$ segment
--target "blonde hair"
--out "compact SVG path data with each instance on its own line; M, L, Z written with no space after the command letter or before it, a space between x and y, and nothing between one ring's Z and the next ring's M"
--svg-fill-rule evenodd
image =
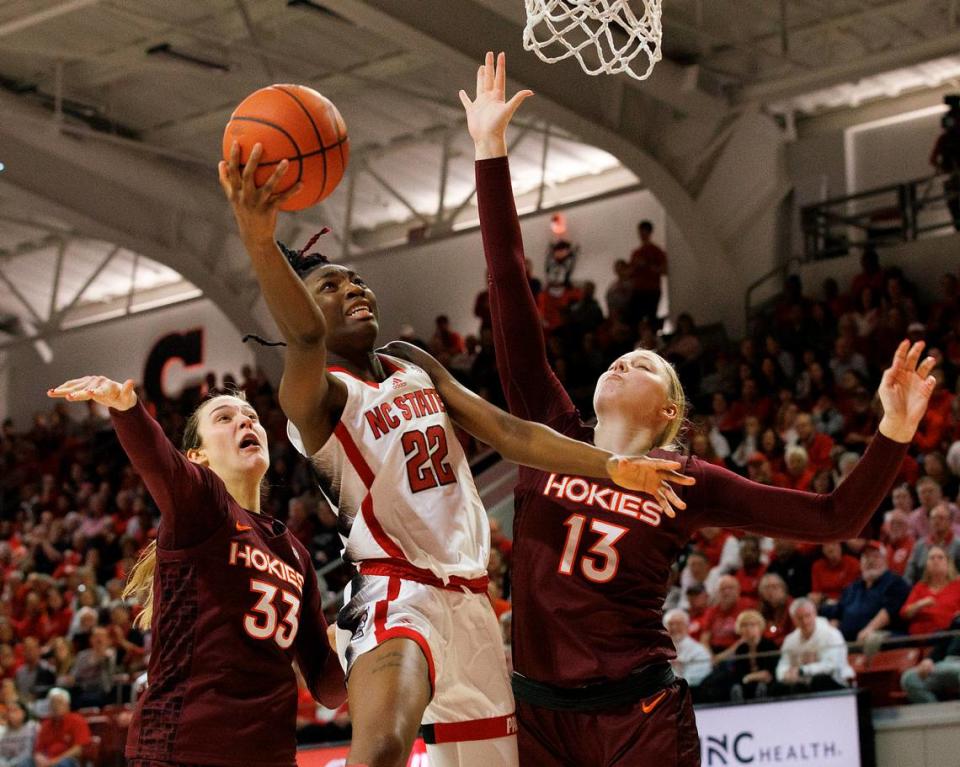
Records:
M738 635L742 635L743 624L748 621L752 621L759 624L762 633L766 627L766 621L760 612L752 609L748 609L741 612L737 617L735 623L735 630Z
M151 541L141 552L136 563L129 573L122 595L123 599L135 601L143 608L133 621L134 626L141 629L148 629L152 622L154 602L154 581L157 559L157 541ZM181 442L181 449L185 453L203 446L199 430L201 410L210 402L220 397L230 396L247 402L247 398L242 390L231 390L223 392L217 391L211 393L196 407L187 420Z
M958 572L953 558L943 546L939 545L932 545L928 550L927 555L927 559L924 564L924 569L921 581L928 585L930 585L932 579L929 570L929 556L932 551L938 550L943 554L947 561L948 571L948 581L952 581L958 578Z
M142 609L133 622L134 626L144 630L149 628L152 620L154 596L153 585L156 568L156 541L151 541L142 551L137 561L129 575L122 594L122 599L133 601L141 605Z
M685 392L678 375L672 364L660 355L653 352L649 352L660 360L667 379L667 401L676 407L677 413L657 439L654 447L670 450L680 450L679 441L681 432L687 424L686 418L687 404Z

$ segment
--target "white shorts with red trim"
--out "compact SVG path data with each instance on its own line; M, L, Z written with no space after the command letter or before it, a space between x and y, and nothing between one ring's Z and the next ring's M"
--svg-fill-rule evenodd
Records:
M433 695L423 717L423 734L428 743L460 742L499 738L516 734L515 706L507 668L500 627L486 593L475 593L464 586L457 590L442 588L390 575L362 574L349 585L337 623L337 645L340 658L348 676L356 659L392 638L402 637L417 642L427 661Z

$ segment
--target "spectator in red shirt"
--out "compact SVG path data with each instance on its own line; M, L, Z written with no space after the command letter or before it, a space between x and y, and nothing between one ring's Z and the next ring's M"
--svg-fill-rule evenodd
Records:
M759 597L759 582L766 572L766 567L760 560L760 542L756 536L748 535L740 540L739 550L741 565L733 574L739 583L741 596L756 601Z
M37 737L34 753L34 760L36 767L80 767L83 748L90 743L91 737L88 725L82 716L70 711L70 694L61 688L53 688L47 696L50 708L50 717L41 723Z
M692 638L699 641L703 628L703 619L709 609L709 596L705 588L702 584L697 584L691 586L684 591L684 595L688 606L687 611L690 620L689 625L689 633Z
M895 508L887 513L881 540L885 545L887 549L889 569L898 575L904 576L915 541L910 531L908 514L899 508ZM909 499L909 491L905 492Z
M797 444L806 450L810 467L816 472L822 469L828 469L832 467L831 453L835 443L832 438L815 430L812 415L804 412L797 415L794 426L797 436Z
M860 568L858 560L848 554L844 554L840 543L836 542L822 544L821 548L823 556L813 563L811 578L812 584L810 598L818 605L823 602L834 602L838 600L844 588L854 582L860 576Z
M900 612L901 616L908 624L908 632L913 635L932 633L948 629L960 609L960 582L954 562L943 547L934 545L929 548L922 579L915 584Z
M789 612L789 606L793 602L788 593L786 583L780 575L768 572L760 580L758 589L760 598L760 611L766 622L764 635L778 646L782 644L784 637L792 631L794 627Z
M720 528L707 526L699 529L694 535L692 540L696 548L705 555L711 567L715 567L721 564L730 564L736 562L738 547L736 540L730 541L731 534Z
M450 358L458 354L462 354L466 349L462 336L450 328L449 318L445 315L438 315L435 321L436 329L430 344L430 351L442 361L448 362Z
M786 474L780 476L780 486L796 490L806 491L810 490L816 471L810 464L807 452L802 446L792 446L786 450Z
M921 453L948 447L943 443L947 440L953 400L955 395L945 387L946 379L943 369L939 367L933 370L931 374L937 380L937 384L913 441L914 447Z
M849 295L855 298L860 295L865 288L869 288L878 294L883 292L885 285L884 271L880 268L878 252L871 246L864 249L860 259L861 271L851 280Z
M24 617L15 624L16 631L21 640L32 636L45 643L50 636L50 620L40 594L35 591L30 591L25 598Z
M666 275L668 271L666 253L658 246L652 242L653 224L645 219L638 224L638 233L641 245L630 254L630 264L634 287L632 320L636 322L645 319L657 324L657 309L661 295L661 276Z
M720 578L717 591L718 595L716 604L708 609L702 620L701 642L715 653L719 653L735 644L739 639L736 629L736 619L739 613L754 606L755 602L740 596L739 580L731 575L725 575Z

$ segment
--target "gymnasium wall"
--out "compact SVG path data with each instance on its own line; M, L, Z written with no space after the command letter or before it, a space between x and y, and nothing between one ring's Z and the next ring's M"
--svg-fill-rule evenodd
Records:
M141 382L147 356L158 340L171 333L183 333L199 328L203 330L203 363L189 368L176 361L171 361L164 371L165 390L173 396L186 386L196 383L209 371L239 375L242 365L253 363L253 353L241 340L241 335L211 301L202 299L137 315L122 320L70 331L48 341L55 356L50 364L45 364L29 344L18 345L5 352L7 365L0 364L0 417L11 417L18 428L28 428L34 412L49 410L51 402L45 395L46 389L68 379L90 374L102 374L121 381L129 377Z

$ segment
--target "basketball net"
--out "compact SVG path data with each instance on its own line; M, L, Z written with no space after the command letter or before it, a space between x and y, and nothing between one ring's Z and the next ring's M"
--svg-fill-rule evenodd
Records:
M661 0L525 0L527 19L524 35L524 47L549 64L574 56L588 75L627 73L640 81L649 77L656 62L661 59ZM639 18L630 5L631 1L638 7L642 2L644 13Z

